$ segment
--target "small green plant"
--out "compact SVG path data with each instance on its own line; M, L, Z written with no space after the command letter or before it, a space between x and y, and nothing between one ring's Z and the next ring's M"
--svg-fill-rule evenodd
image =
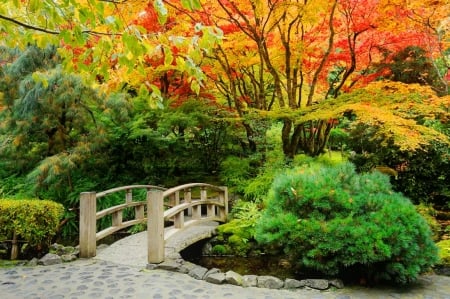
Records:
M338 166L330 167L307 167L299 168L277 177L272 186L266 208L256 227L256 239L267 246L276 246L291 258L294 265L300 268L317 270L327 275L342 275L350 273L373 282L381 280L405 283L415 280L420 273L426 271L438 261L437 248L433 242L431 232L426 222L408 199L392 190L388 177L378 172L372 172L364 174L357 174L353 165L349 163L343 163Z
M256 203L243 201L239 201L234 208L231 216L233 219L227 223L218 227L218 235L215 242L221 243L213 246L213 253L216 246L223 246L225 253L220 254L227 254L239 256L247 256L256 249L257 245L254 238L256 223L261 215L260 206Z
M127 231L131 234L136 234L145 231L147 228L147 224L145 223L141 223L139 224L134 225Z
M229 253L229 249L224 245L218 244L214 246L213 245L212 252L213 254L218 255L227 255Z

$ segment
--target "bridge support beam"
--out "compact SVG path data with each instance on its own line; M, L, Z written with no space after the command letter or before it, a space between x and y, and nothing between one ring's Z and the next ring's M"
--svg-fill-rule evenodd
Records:
M147 192L147 207L148 211L147 216L147 225L148 257L148 263L157 264L163 262L165 254L164 250L165 246L164 237L164 209L163 192L159 190L151 190Z
M90 258L96 256L96 192L83 192L80 196L80 219L79 228L80 238L79 242L80 256L82 258Z

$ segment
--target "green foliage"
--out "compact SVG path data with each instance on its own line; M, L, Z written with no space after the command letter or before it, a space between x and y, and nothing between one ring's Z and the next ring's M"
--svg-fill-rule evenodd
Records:
M440 259L440 264L448 266L450 266L450 240L443 240L435 244L438 246L439 250Z
M223 183L229 187L230 193L234 193L243 194L246 184L244 183L251 177L251 172L250 159L246 158L231 156L227 156L221 164L220 178Z
M418 205L417 204L416 209L421 216L425 219L432 232L433 240L437 242L440 238L441 234L441 227L440 223L436 220L437 211L429 204L422 203Z
M31 246L45 247L49 246L52 238L56 233L65 208L60 204L47 200L22 200L0 199L0 241L8 240L12 240L14 233L17 234L19 240L23 240Z
M374 172L358 175L351 163L344 163L333 167L308 167L298 168L277 177L272 186L267 203L267 207L256 227L256 239L263 244L277 247L288 255L297 267L317 270L327 275L333 275L349 273L372 280L383 280L404 283L415 280L419 274L427 270L438 261L437 249L432 240L431 232L426 222L417 212L411 202L400 194L392 191L388 177L378 172Z
M240 256L246 256L254 253L257 249L257 245L254 239L255 229L256 224L261 214L261 210L260 206L253 202L239 201L235 206L231 215L233 219L225 224L218 226L218 235L215 242L216 242L213 247L213 252L217 254L226 254Z
M356 126L350 132L350 136L347 145L353 151L349 158L350 161L354 163L359 171L368 171L373 169L378 166L387 166L397 171L398 175L396 178L392 177L391 182L395 190L403 193L415 203L427 202L439 205L444 205L449 198L446 194L447 187L450 183L450 147L446 144L434 142L428 145L423 145L422 148L415 151L406 151L402 150L396 146L390 141L386 142L382 136L377 135L377 127Z
M391 80L410 84L411 83L417 83L431 86L442 95L445 95L446 91L443 80L440 77L438 70L444 75L447 71L446 69L439 70L436 66L436 62L433 61L425 50L416 46L410 46L398 52L393 58L393 62L387 66L392 72Z

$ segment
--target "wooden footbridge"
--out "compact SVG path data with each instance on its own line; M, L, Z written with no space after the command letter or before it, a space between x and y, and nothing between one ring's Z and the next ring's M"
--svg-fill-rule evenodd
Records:
M164 261L165 253L165 243L176 233L182 233L184 229L202 222L209 222L213 221L226 222L228 210L228 197L227 188L203 183L191 183L168 189L150 185L135 185L119 187L101 192L83 192L80 196L80 257L87 258L96 256L97 241L120 230L138 224L147 223L147 263L160 263ZM124 192L124 203L99 211L97 211L97 201L108 195ZM97 232L97 221L107 216L111 218L111 226ZM133 200L133 191L137 189L144 189L146 196L145 200ZM134 218L130 220L124 220L124 212L131 209L134 213Z

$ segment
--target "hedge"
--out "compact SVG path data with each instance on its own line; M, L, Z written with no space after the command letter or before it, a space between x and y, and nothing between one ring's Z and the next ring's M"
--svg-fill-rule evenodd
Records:
M41 246L49 245L53 236L56 234L60 220L64 212L64 207L60 204L52 201L46 200L28 199L22 200L0 199L0 242L10 241L13 242L13 250L11 254L12 259L17 258L17 252L13 252L18 249L14 247L18 240L28 243L31 246Z

